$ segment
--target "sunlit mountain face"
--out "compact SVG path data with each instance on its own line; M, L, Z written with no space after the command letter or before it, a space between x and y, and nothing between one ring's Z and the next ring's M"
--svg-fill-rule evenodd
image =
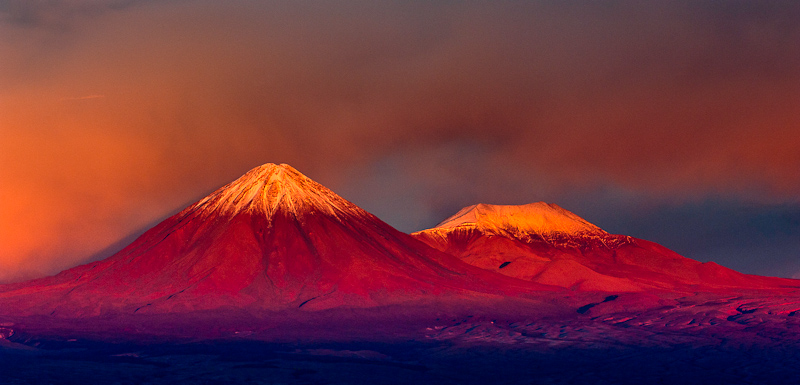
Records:
M230 307L256 312L295 309L317 309L378 306L428 296L467 296L515 294L548 289L478 269L448 254L434 249L398 231L287 165L268 164L256 168L153 228L116 255L104 260L70 269L56 276L8 286L3 295L16 303L15 314L47 314L65 318L114 314L166 313L222 309Z
M772 287L795 284L792 281L741 274L711 262L701 263L681 256L670 250L651 242L622 235L612 235L572 213L554 204L540 202L519 206L507 206L482 204L466 207L434 228L414 233L415 237L434 247L482 268L526 280L580 290L623 291L642 291L650 289L661 289L673 291L692 291L731 287Z
M742 274L718 265L693 261L653 242L609 233L555 204L539 203L517 206L478 204L466 207L434 228L406 235L286 164L263 164L155 226L114 256L36 280L0 286L0 370L9 383L65 383L72 381L136 383L225 382L274 383L409 383L642 383L657 377L666 382L782 383L800 371L800 281ZM68 381L56 373L71 372Z

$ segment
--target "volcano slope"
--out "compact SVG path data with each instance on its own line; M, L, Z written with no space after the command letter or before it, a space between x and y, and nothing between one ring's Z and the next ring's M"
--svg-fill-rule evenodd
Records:
M651 290L677 292L712 291L734 288L768 288L797 287L797 281L741 274L712 262L702 263L684 257L655 243L622 235L612 235L574 214L554 204L540 202L517 206L478 204L463 209L434 228L411 234L433 247L456 256L469 263L487 270L535 282L584 291L639 292Z
M474 267L400 232L287 165L267 164L256 168L148 231L123 250L107 259L70 269L55 276L22 283L3 286L0 290L1 314L20 316L42 315L61 320L113 319L124 324L128 319L150 315L169 318L188 313L216 316L241 315L312 314L314 310L366 308L433 301L480 301L509 297L533 297L531 293L554 291L558 289L510 278Z
M116 255L45 278L0 287L0 369L9 383L37 383L49 373L51 383L65 383L62 373L73 373L78 382L154 383L297 382L308 383L486 383L642 383L655 377L684 382L779 383L800 374L800 294L795 280L747 276L713 264L688 260L654 243L608 233L556 205L497 206L477 205L465 209L436 228L409 235L398 231L287 165L267 164L256 168L153 228Z

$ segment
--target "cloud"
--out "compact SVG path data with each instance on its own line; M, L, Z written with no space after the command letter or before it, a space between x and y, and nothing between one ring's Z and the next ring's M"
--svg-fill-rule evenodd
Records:
M400 208L409 202L390 195L395 207L381 211L406 228L433 221L457 202L491 198L497 204L578 196L610 190L679 203L712 194L774 202L795 201L800 191L800 115L795 111L800 98L800 26L800 6L793 2L723 3L559 2L382 2L46 1L7 1L0 3L0 34L11 37L0 42L0 117L0 181L1 270L51 273L82 260L264 162L288 162L317 180L365 201L380 201L368 191L396 192L408 185L423 203L417 211Z
M81 22L80 18L99 16L109 11L120 10L146 1L138 0L17 0L1 0L0 5L0 12L5 22L31 28L42 28L62 30L73 26L77 23Z
M713 197L700 201L675 205L659 204L637 211L621 212L614 218L609 218L607 230L614 231L626 230L626 234L670 245L675 251L703 262L712 260L727 267L753 274L773 276L791 277L800 267L800 204L768 204L754 202L727 200Z
M103 95L98 95L94 94L96 95L89 95L77 97L69 97L60 99L61 101L82 100L104 98L107 96Z

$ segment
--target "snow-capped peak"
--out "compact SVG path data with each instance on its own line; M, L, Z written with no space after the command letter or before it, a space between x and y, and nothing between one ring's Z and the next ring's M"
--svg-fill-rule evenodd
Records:
M441 229L452 229L458 227L467 227L476 228L489 233L513 235L514 237L537 235L547 238L554 235L608 235L605 231L557 205L543 202L537 202L524 205L501 205L479 204L466 207L435 227Z
M324 212L335 216L337 211L357 208L325 187L307 177L287 164L278 164L268 163L252 169L236 180L221 188L194 205L191 209L200 209L207 212L220 212L228 214L236 214L241 212L258 211L270 216L280 209L296 214L302 211Z

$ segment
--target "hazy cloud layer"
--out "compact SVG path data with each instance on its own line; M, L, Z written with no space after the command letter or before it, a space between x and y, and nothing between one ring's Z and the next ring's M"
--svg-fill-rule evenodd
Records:
M684 205L714 196L766 205L797 204L800 193L800 36L800 6L795 2L555 2L351 2L77 1L0 1L0 57L0 281L51 273L82 261L261 163L287 162L406 231L431 225L462 205L482 201L511 204L546 199L601 221L620 209L637 210L652 204Z

